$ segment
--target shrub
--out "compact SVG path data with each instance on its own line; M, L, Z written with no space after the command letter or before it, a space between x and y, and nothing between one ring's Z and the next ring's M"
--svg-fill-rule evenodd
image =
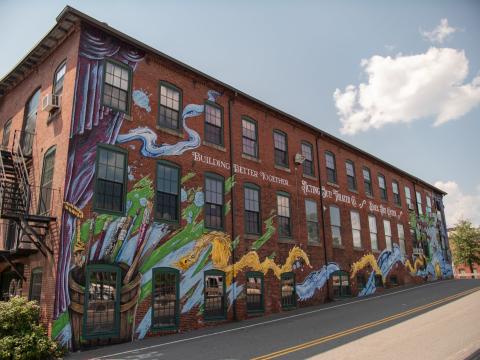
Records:
M6 302L0 302L0 359L11 360L9 359L19 360L54 359L63 356L63 351L56 342L49 338L44 328L39 324L40 310L39 306L33 301L29 301L22 297L15 297Z

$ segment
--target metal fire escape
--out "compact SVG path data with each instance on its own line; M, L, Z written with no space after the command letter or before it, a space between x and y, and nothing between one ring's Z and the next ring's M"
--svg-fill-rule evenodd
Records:
M56 219L46 214L40 215L33 213L31 201L32 195L32 186L29 182L29 171L33 166L32 156L24 156L20 139L15 135L12 150L3 148L0 151L0 218L5 220L3 229L2 227L4 243L3 249L0 250L0 256L10 263L10 257L26 256L40 251L45 257L53 253L46 241L49 231L50 223Z

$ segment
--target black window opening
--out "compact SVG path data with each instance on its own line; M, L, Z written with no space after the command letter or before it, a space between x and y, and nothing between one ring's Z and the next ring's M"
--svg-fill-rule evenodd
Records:
M24 119L20 141L21 148L23 155L28 156L32 155L33 142L33 138L35 134L37 115L41 90L37 89L28 101L25 107L24 114Z
M371 178L371 174L369 169L365 167L362 170L364 182L364 186L365 194L368 196L373 197L373 190Z
M397 286L398 284L398 279L396 275L390 275L389 278L389 282L391 286Z
M290 202L290 198L288 194L282 194L277 194L277 210L278 232L280 237L292 237L291 221Z
M281 274L281 303L283 309L287 309L296 307L296 292L295 285L296 287L295 278L295 273L291 272Z
M327 177L327 181L331 183L337 183L336 164L335 160L335 156L330 152L325 152L326 167Z
M356 191L358 189L357 188L354 163L352 161L348 160L347 160L345 164L346 164L347 184L348 189L352 191Z
M381 287L383 287L384 283L383 285L383 279L382 275L376 274L375 275L375 286L376 288Z
M37 301L37 303L40 303L41 299L42 285L43 271L39 268L35 268L37 269L32 270L30 282L29 300L32 301Z
M3 149L7 149L9 144L10 134L12 119L9 119L4 125L3 129L2 140L2 147Z
M257 123L253 120L245 118L242 118L242 139L243 153L250 156L258 158L258 142Z
M275 165L284 167L288 167L288 154L287 135L281 131L275 130L273 134L274 136L274 149Z
M260 188L255 185L251 184L245 184L244 191L244 198L245 220L245 232L249 234L260 234L261 230L260 221Z
M215 270L207 270L204 275L204 317L207 319L224 319L226 316L226 293L225 274L223 271Z
M103 105L108 106L114 109L125 113L129 112L131 89L131 70L127 65L106 61L105 68L105 72L103 92Z
M127 169L127 154L125 150L119 147L100 145L97 149L96 180L95 191L95 210L108 212L123 213L125 208L125 197Z
M223 146L223 122L222 109L216 106L207 103L205 106L205 139L207 142L221 146Z
M223 229L224 193L224 181L223 177L217 175L211 174L207 174L205 177L205 225L207 228L218 229Z
M393 181L392 184L392 186L393 200L396 205L401 206L401 201L400 194L399 185L398 181Z
M348 272L339 270L335 272L331 275L333 288L333 295L338 298L341 297L346 297L351 296L351 292L349 276Z
M364 274L357 274L356 277L357 289L358 291L362 291L366 286L366 279Z
M385 178L383 175L379 174L378 176L379 188L380 192L380 196L382 200L387 200L387 191Z
M179 320L179 279L180 275L179 270L172 268L154 268L152 274L153 278L152 285L152 328L157 329L174 329L178 326Z
M102 336L113 336L118 335L119 331L120 290L121 282L121 271L119 267L111 265L91 265L87 267L86 277L85 296L83 323L84 330L82 335L86 338L90 338Z
M303 167L303 172L305 175L314 176L313 154L313 147L310 143L303 142L301 146L302 150L302 154L304 157L304 161L302 165Z
M180 201L179 203L180 183L180 168L176 165L164 162L157 163L156 199L156 219L172 222L179 222L179 209Z
M53 90L53 94L57 96L61 96L63 91L64 78L66 73L66 64L64 61L57 69L54 76Z
M170 84L162 82L160 84L158 124L159 126L177 130L181 129L181 121L180 114L182 107L182 94L180 90L176 87Z
M261 272L248 272L246 275L246 298L247 312L253 313L258 312L264 312L264 300L263 296L264 290L263 285L264 277Z
M51 211L52 201L52 190L55 159L56 150L54 146L48 150L44 156L43 166L42 173L40 189L40 194L38 208L38 214L40 215L49 216Z
M313 244L319 244L320 242L319 234L318 213L317 205L316 201L307 199L305 201L306 214L307 230L308 243Z

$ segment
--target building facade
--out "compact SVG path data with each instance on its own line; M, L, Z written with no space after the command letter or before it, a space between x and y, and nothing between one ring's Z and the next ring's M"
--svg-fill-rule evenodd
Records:
M73 348L138 339L147 336L182 331L278 312L349 296L367 296L388 287L452 277L452 272L441 190L369 154L159 52L68 6L57 18L57 24L16 67L0 81L0 125L2 129L2 213L0 267L3 299L20 294L40 302L43 320L53 338Z

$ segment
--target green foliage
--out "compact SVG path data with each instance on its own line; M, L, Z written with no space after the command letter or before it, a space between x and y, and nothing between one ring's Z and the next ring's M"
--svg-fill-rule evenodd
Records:
M59 358L63 355L63 351L56 342L49 338L44 328L39 324L40 308L34 301L29 302L26 298L21 297L15 297L6 302L0 302L0 359L28 360L45 359L54 359Z
M454 262L457 264L468 264L473 273L472 263L480 263L480 229L474 227L470 221L461 220L455 227L450 237L450 239L453 245L453 250Z

